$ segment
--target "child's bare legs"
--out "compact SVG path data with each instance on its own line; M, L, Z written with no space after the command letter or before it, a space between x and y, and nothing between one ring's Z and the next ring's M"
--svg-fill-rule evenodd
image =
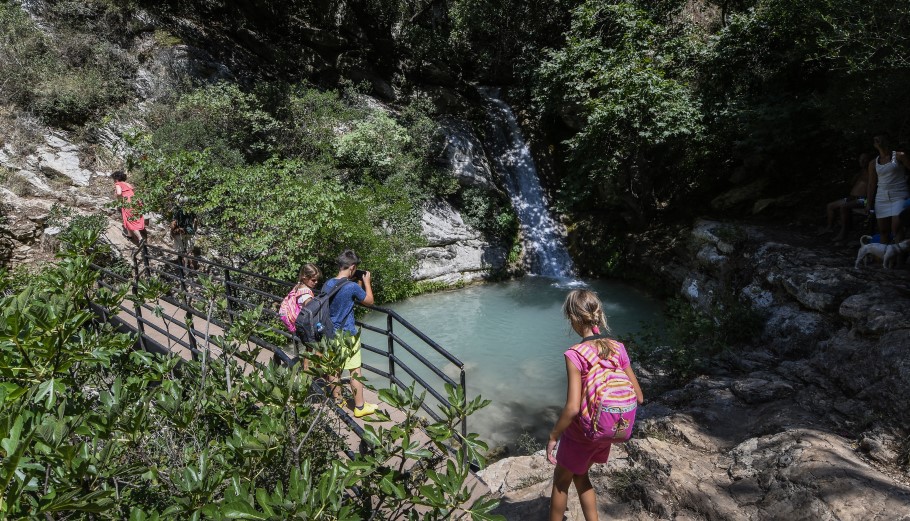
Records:
M360 379L362 372L361 367L359 367L350 370L351 378L351 386L354 396L354 403L355 407L360 407L364 405L363 384Z
M550 516L550 521L562 521L566 510L568 498L568 491L569 487L573 481L574 475L572 472L560 465L556 465L554 472L553 483L551 495Z
M573 479L579 498L583 514L586 521L598 521L598 514L596 500L596 494L587 472L582 475L575 475Z
M586 521L598 521L599 517L597 509L595 491L587 473L580 475L575 475L570 471L558 464L554 472L553 485L551 496L550 521L562 521L567 507L569 486L574 482L584 517Z

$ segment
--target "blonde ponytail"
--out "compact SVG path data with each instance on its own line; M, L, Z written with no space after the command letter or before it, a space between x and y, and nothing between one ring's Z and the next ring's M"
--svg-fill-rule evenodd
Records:
M603 310L603 306L600 300L594 292L583 289L577 289L570 292L567 296L563 306L563 313L575 329L586 330L584 329L599 330L594 334L605 334L610 331ZM599 356L603 359L610 358L615 352L612 341L606 338L602 338L591 341L598 348Z

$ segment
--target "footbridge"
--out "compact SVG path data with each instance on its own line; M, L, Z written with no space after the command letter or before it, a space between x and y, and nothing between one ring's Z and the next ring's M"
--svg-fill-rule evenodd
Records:
M118 268L96 264L91 265L99 273L98 286L113 290L126 284L135 297L157 284L159 291L154 302L142 302L141 298L123 301L117 311L107 311L100 305L92 305L103 320L112 323L118 330L136 335L138 349L199 361L207 348L212 357L223 355L209 340L226 332L241 314L259 311L258 324L269 334L253 335L237 352L247 374L263 364L294 365L302 361L298 354L303 349L296 337L288 332L277 318L279 304L293 284L200 257L185 256L168 249L151 245L144 241L132 253L128 269L122 265ZM437 405L448 405L450 396L445 389L447 385L466 388L465 364L394 311L378 306L361 306L356 323L362 329L363 375L370 386L406 388L413 385L426 396L420 408L428 419L441 420ZM348 408L326 398L338 422L330 423L332 430L347 440L348 455L353 456L355 451L364 449L364 419L356 419ZM403 414L380 402L375 391L365 389L367 401L379 403L392 419L372 425L390 427L404 418ZM467 418L463 416L458 421L458 438L467 437ZM214 291L228 304L222 308L211 305ZM475 496L486 492L486 487L474 477L476 483ZM463 406L467 404L466 392L458 393ZM459 445L461 439L453 439L452 450ZM324 391L314 386L315 394Z

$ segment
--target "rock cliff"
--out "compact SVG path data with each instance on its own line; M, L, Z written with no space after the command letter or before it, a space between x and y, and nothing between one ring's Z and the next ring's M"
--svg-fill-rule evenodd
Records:
M733 294L766 316L762 333L743 351L726 353L715 359L706 373L680 388L650 398L641 410L635 439L614 448L611 462L591 468L602 516L607 519L910 519L910 491L907 388L910 383L910 269L884 270L880 265L854 269L855 248L832 248L794 230L699 220L691 229L666 229L644 236L634 256L650 275L692 303L707 310L724 302L722 298ZM484 480L503 497L500 511L509 519L545 519L552 469L541 454L501 460L484 471ZM569 519L583 519L576 499L572 498Z

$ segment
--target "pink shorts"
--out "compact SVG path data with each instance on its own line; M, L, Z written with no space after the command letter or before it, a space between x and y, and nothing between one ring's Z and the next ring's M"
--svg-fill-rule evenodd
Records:
M603 441L593 442L586 439L582 433L575 432L574 425L565 430L560 439L556 455L557 463L576 475L586 474L593 463L607 463L612 443Z

